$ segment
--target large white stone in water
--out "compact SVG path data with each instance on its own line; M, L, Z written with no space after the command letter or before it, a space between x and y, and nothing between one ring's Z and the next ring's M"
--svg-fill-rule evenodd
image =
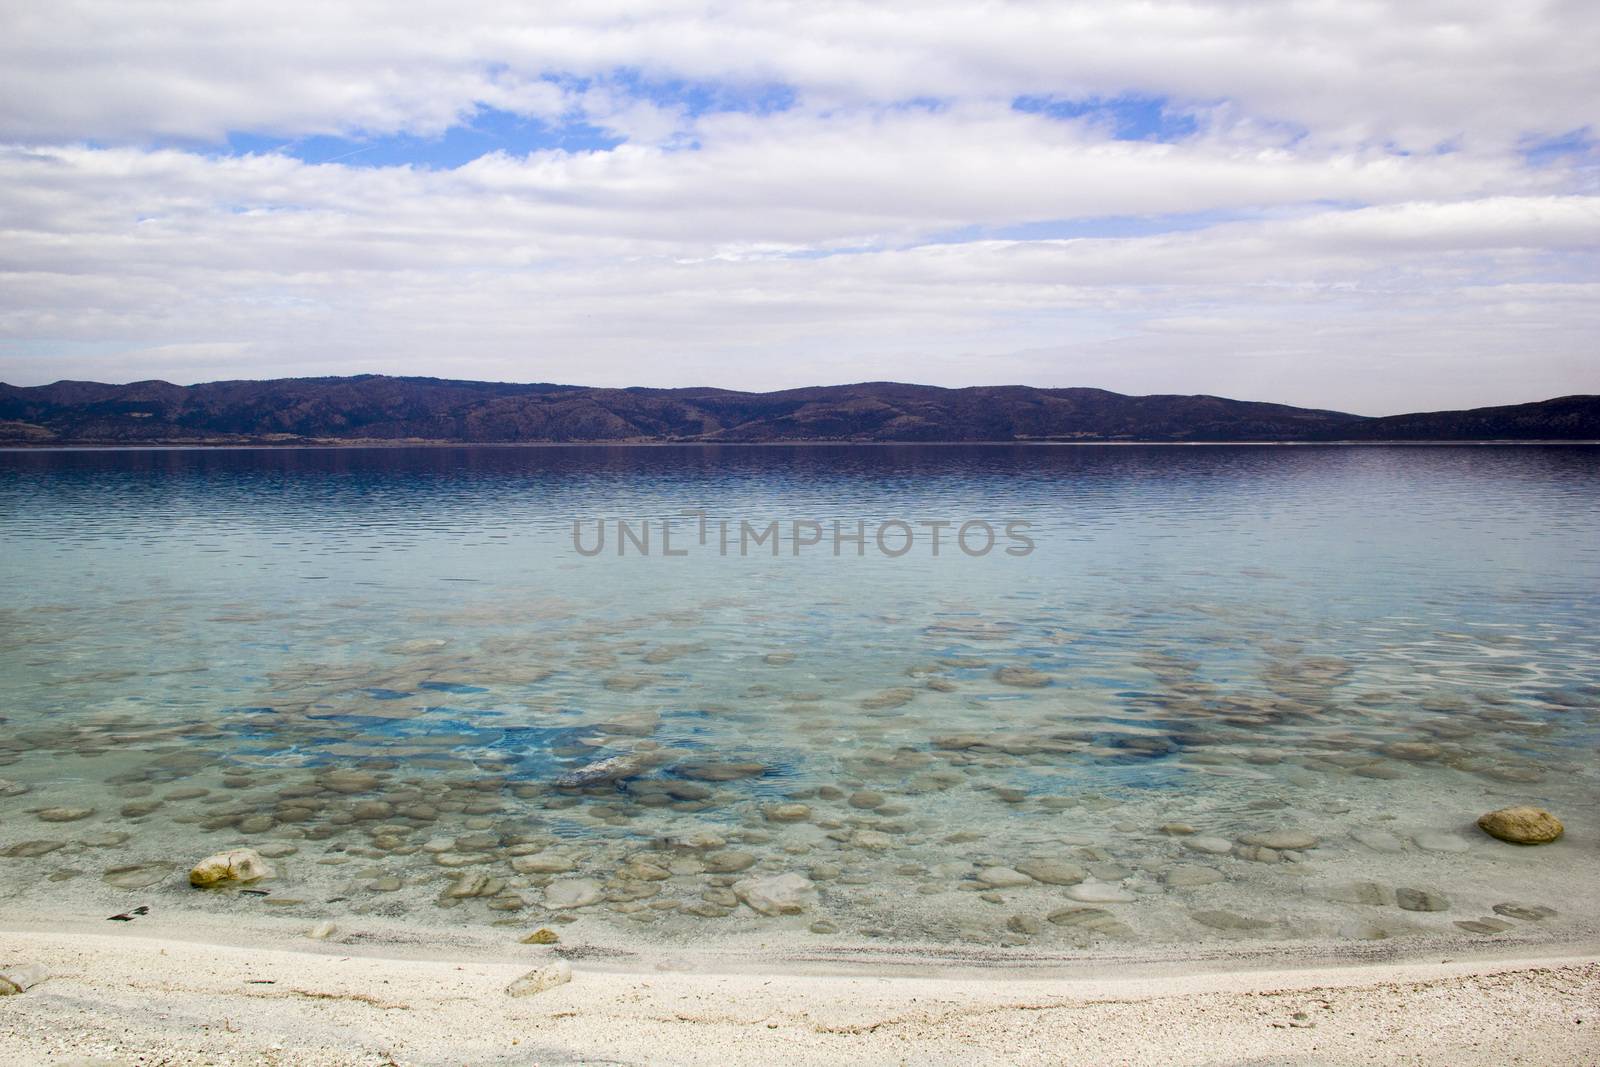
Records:
M544 903L547 908L558 910L581 908L597 903L602 899L603 893L600 883L592 878L555 880L544 890Z
M742 880L733 886L734 894L754 910L764 915L798 914L816 902L817 892L811 880L797 873L790 872L780 875Z
M253 849L236 849L214 854L202 860L191 869L190 876L190 885L203 888L232 882L247 883L273 877L274 872L270 865Z

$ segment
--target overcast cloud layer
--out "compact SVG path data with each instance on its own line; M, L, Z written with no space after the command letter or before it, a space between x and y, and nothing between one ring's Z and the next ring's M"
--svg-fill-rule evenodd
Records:
M61 1L0 7L0 379L26 385L64 378L197 380L375 372L610 385L713 385L757 389L881 378L944 384L1094 385L1129 392L1203 392L1373 413L1515 402L1600 389L1600 8L1591 3L1414 3L760 4L471 3L299 3L201 4Z

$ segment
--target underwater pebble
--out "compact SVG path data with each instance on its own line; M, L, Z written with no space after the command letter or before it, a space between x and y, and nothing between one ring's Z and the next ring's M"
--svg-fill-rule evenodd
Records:
M1082 882L1089 874L1084 868L1069 862L1045 858L1025 860L1016 864L1016 869L1030 878L1040 883L1056 885L1072 885Z
M735 895L752 909L763 915L797 914L816 902L817 892L810 879L797 873L789 872L784 874L740 881L732 887Z
M1124 903L1131 902L1135 899L1132 894L1116 886L1094 883L1069 886L1064 893L1070 899L1085 903Z
M1449 910L1449 901L1443 895L1426 890L1410 888L1398 888L1395 890L1396 904L1400 909L1416 912L1436 912Z
M1211 928L1229 931L1253 931L1269 928L1272 923L1224 910L1208 910L1188 913L1193 920Z
M1233 843L1226 839L1214 836L1196 836L1183 841L1184 848L1203 853L1215 855L1227 855L1233 851Z
M1318 840L1317 836L1298 830L1279 830L1262 833L1252 833L1240 838L1240 844L1258 846L1279 851L1290 850L1302 850L1316 847Z
M1425 832L1414 836L1413 840L1418 847L1426 851L1444 853L1464 853L1470 849L1470 844L1458 835L1440 832Z
M1334 902L1372 906L1387 906L1393 902L1393 894L1385 887L1375 882L1367 881L1357 881L1331 887L1324 893L1327 899Z
M599 902L603 896L601 884L591 878L556 880L543 889L543 905L552 910L569 910L587 907Z
M36 811L36 817L41 821L55 823L78 821L92 816L95 812L95 808L63 807L52 807Z
M1351 832L1351 837L1361 844L1375 851L1386 853L1399 853L1405 851L1406 845L1398 836L1383 830L1360 829Z
M123 889L143 889L157 884L172 876L177 868L170 864L148 864L127 866L109 869L103 873L102 879L106 884Z
M1208 867L1196 865L1181 865L1169 869L1163 876L1162 880L1168 887L1183 888L1196 887L1213 884L1223 881L1225 877L1221 871Z
M976 874L977 880L985 885L997 888L1005 888L1031 884L1033 879L1019 871L1011 868L1001 867L991 867L978 870Z

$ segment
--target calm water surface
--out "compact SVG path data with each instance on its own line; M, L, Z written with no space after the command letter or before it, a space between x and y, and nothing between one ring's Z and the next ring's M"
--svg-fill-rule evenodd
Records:
M1600 905L1569 888L1600 873L1588 820L1600 796L1600 448L665 447L0 452L0 908L121 909L135 905L453 926L561 924L564 941L968 945L1054 953L1237 941L1575 937L1594 930ZM267 897L189 890L187 865L210 851L247 843L273 857ZM1568 837L1538 850L1498 844L1472 828L1479 812L1527 801L1567 815ZM972 519L995 525L996 549L974 558L953 545L955 527ZM871 532L888 519L905 521L918 540L903 556L881 554ZM784 542L738 554L738 523L778 520ZM653 522L651 553L617 552L616 519ZM596 520L611 520L603 553L575 551L573 521L592 547ZM1006 521L1026 522L1031 554L1007 555ZM822 543L793 550L794 521L816 521ZM831 547L833 522L869 542ZM927 520L950 522L935 557ZM661 555L664 518L683 557Z

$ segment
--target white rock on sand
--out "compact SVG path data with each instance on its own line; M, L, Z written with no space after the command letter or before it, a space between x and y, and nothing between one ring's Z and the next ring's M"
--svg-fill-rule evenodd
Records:
M525 997L534 995L571 981L572 973L570 964L564 960L558 960L550 964L533 970L515 980L506 987L506 994L513 997Z
M18 995L49 978L49 971L44 965L36 963L10 965L0 969L0 996Z

